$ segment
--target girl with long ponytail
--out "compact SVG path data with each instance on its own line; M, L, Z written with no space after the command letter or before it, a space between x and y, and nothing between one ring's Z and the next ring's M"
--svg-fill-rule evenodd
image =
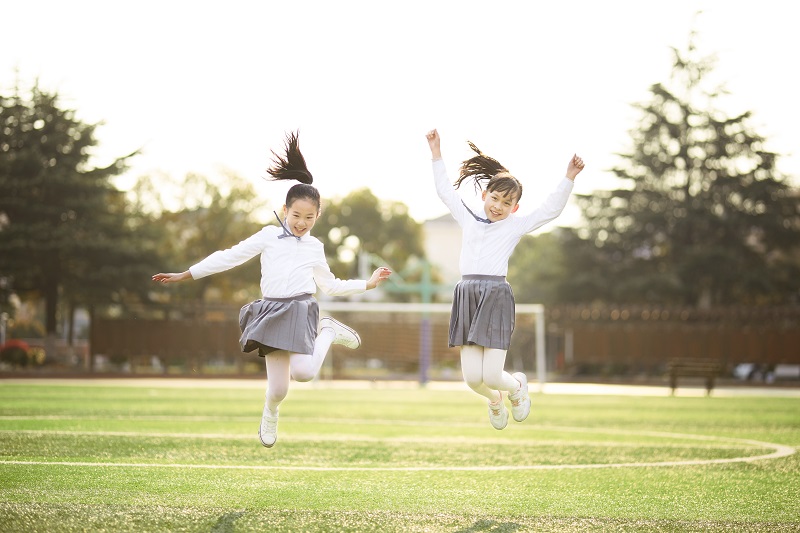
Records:
M201 278L231 269L259 254L261 263L261 298L242 307L239 316L241 333L240 345L243 352L255 352L265 359L268 378L264 405L258 435L263 447L271 447L276 443L279 406L288 393L290 378L300 381L310 381L316 376L331 345L338 344L353 349L360 347L360 337L353 329L330 317L319 318L319 307L314 295L318 287L327 294L335 296L358 294L374 288L392 274L388 268L376 268L369 280L340 280L333 275L326 260L322 242L309 234L320 214L321 203L319 191L312 185L313 179L299 147L298 133L287 134L283 154L273 153L272 166L267 169L271 180L298 181L287 193L282 219L275 213L278 224L265 226L262 230L228 249L214 252L182 273L158 273L151 278L155 281L169 283Z

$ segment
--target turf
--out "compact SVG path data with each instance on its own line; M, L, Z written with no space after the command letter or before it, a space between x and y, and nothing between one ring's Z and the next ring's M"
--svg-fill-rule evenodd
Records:
M800 454L792 453L800 444L800 397L685 397L533 394L534 410L528 420L497 432L489 426L483 401L465 388L294 386L281 408L278 443L271 449L262 448L256 436L264 389L250 381L215 383L185 381L179 386L154 380L109 382L6 382L0 385L0 531L440 531L463 532L582 531L800 531Z

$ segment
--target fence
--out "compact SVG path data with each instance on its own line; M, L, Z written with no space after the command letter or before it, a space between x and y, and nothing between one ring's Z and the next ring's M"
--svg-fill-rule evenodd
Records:
M658 373L674 358L712 359L719 362L727 372L740 363L754 363L762 365L800 364L800 310L793 308L748 308L736 307L702 310L687 308L631 307L620 308L557 307L548 310L549 331L564 339L562 345L564 364L580 372L641 373Z
M728 372L738 363L777 364L800 364L800 311L793 309L746 310L733 308L702 312L692 309L614 308L562 307L547 308L546 319L547 368L558 372L593 374L663 374L671 358L700 358L718 360ZM238 323L231 321L207 321L197 318L180 320L98 319L92 327L91 353L119 367L126 364L129 371L152 371L186 373L263 373L263 362L253 355L240 353ZM424 353L424 343L430 343L429 360L425 362L428 379L460 379L458 349L447 347L449 313L337 312L333 314L356 328L362 337L362 348L354 351L333 345L323 377L378 379L418 379L420 375L420 353ZM530 372L537 370L534 355L537 338L534 316L519 315L508 359L509 366ZM232 310L224 316L237 316Z

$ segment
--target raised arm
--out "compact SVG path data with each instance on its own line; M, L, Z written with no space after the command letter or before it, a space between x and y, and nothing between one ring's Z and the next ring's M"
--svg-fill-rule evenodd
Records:
M583 169L585 165L583 160L575 153L569 163L567 168L566 177L571 180L574 181L577 176Z
M440 144L440 138L436 128L425 134L431 151L432 161L432 165L436 190L438 195L442 201L447 207L460 226L468 215L466 208L462 202L461 198L454 188L449 179L445 165L442 159Z
M437 130L433 128L426 136L428 141L432 156L432 160L437 160L442 158L441 154L440 145L440 138Z
M553 192L533 211L521 217L520 218L523 233L528 233L535 230L558 217L566 206L568 200L572 190L576 176L582 171L585 165L583 160L579 156L574 155L569 162L565 176L558 184Z

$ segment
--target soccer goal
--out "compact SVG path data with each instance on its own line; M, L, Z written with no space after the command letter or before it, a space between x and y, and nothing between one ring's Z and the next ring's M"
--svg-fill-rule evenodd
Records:
M321 374L321 379L417 380L422 384L432 381L461 380L459 349L448 347L449 322L451 303L392 303L319 301L321 315L331 315L356 329L362 340L362 348L354 351L334 345ZM546 381L545 321L544 306L540 304L517 304L516 309L516 325L506 363L508 368L524 371L529 376L535 375L541 389Z

